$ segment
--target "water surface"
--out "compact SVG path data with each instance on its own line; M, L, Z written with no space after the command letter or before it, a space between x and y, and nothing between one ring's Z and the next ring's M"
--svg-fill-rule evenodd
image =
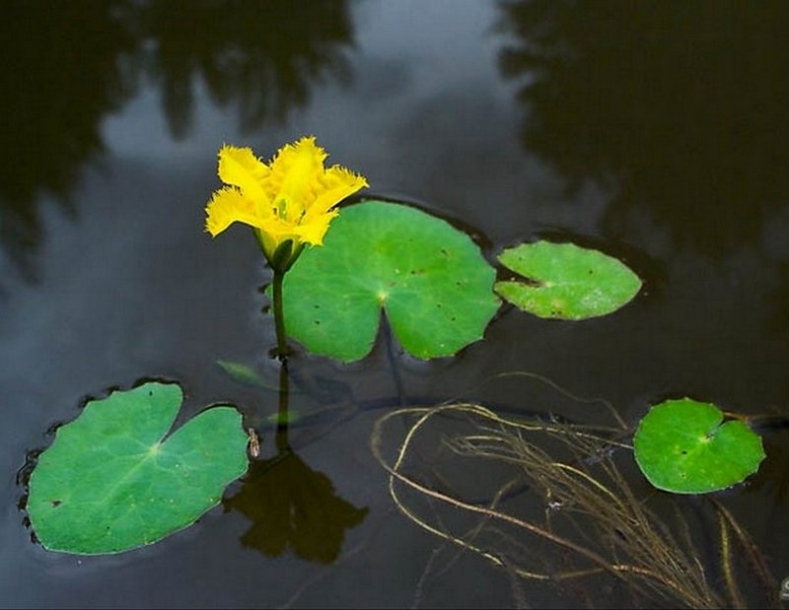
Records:
M415 397L489 399L530 412L550 409L529 384L491 385L497 374L523 370L551 380L579 396L604 398L631 424L664 396L689 395L737 412L788 415L789 303L789 120L786 115L789 6L781 2L654 3L484 2L465 0L330 2L3 2L4 96L0 103L7 127L0 173L0 387L3 541L0 551L0 605L14 607L79 607L442 606L496 607L516 605L510 575L469 552L460 555L401 516L387 494L385 473L369 452L369 435L382 407ZM294 403L348 405L342 415L291 434L301 462L287 466L317 488L329 481L349 521L327 547L267 549L250 544L251 517L231 501L207 514L197 525L149 548L113 557L82 558L48 553L30 541L17 476L28 452L48 446L53 425L75 418L82 400L150 376L178 380L187 394L184 417L213 402L232 401L256 424L276 409L276 394L238 384L215 361L241 361L276 379L276 365L266 356L275 336L260 288L270 279L250 231L239 226L213 240L203 231L204 205L217 186L216 153L223 142L251 146L263 157L304 134L313 134L336 162L365 174L373 194L416 202L472 227L490 260L504 247L545 235L594 245L625 259L647 281L642 295L616 315L580 323L546 322L504 307L481 340L454 358L424 364L397 353L395 363L407 395L400 397L383 341L364 363L346 366L301 354L292 361L293 372L310 391L328 387L328 398L296 394ZM765 432L768 459L757 476L723 497L753 534L778 580L788 575L786 431ZM588 590L595 606L629 603L592 583L578 589L522 586L523 600L534 606L584 606Z

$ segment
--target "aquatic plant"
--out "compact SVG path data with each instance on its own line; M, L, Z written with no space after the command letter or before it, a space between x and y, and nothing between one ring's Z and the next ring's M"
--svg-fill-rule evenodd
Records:
M38 539L46 549L86 555L117 553L155 542L189 525L218 503L226 486L247 471L247 436L241 428L241 414L231 405L214 406L201 412L170 434L170 429L180 409L183 394L179 384L150 381L127 391L116 390L104 398L89 401L78 418L58 428L54 442L39 458L29 480L28 516Z
M571 243L554 243L546 241L537 241L504 250L498 257L501 264L529 281L511 280L496 282L495 291L522 310L544 318L554 318L578 320L610 314L631 301L641 288L642 282L634 272L619 260L596 250L583 248Z
M754 473L765 456L761 438L736 415L730 413L724 423L724 413L713 404L683 398L667 400L653 406L650 411L640 422L634 436L634 455L639 467L651 484L660 489L677 493L705 493L728 488Z
M716 543L720 562L709 562L689 517L676 507L670 524L649 507L649 497L638 497L622 472L632 449L626 439L631 432L617 417L611 426L576 425L549 419L505 417L480 404L460 402L421 408L402 408L379 417L370 440L374 455L389 475L389 494L402 513L421 528L504 569L515 578L580 591L585 577L609 576L611 587L626 587L636 608L646 602L701 608L747 607L740 589L744 583L759 581L765 604L780 608L776 595L778 588L753 541L722 504L712 499L711 506L717 520ZM595 583L594 599L600 600L600 580Z
M337 165L326 169L323 164L328 155L315 141L315 137L304 137L294 143L283 146L269 164L265 164L256 157L251 149L225 145L219 150L218 176L227 185L214 193L206 208L206 229L213 237L226 230L233 222L241 222L252 227L268 263L273 271L273 307L275 316L279 356L283 357L288 353L282 309L282 282L285 274L297 260L306 245L320 246L331 222L339 213L334 207L344 199L367 185L365 178Z
M351 363L370 353L383 319L403 349L419 359L449 357L480 339L504 301L541 318L580 320L611 314L633 300L642 288L641 278L622 261L597 250L543 240L517 245L498 254L500 276L467 233L415 206L372 199L337 209L338 203L367 185L365 178L337 165L325 169L326 152L309 136L282 147L267 165L249 149L226 145L219 150L218 174L225 185L214 193L206 208L206 230L215 237L237 222L251 226L273 275L271 294L280 369L276 443L277 456L267 462L272 469L285 462L304 472L288 441L288 336L312 353ZM394 415L386 415L376 426L372 446L390 474L390 492L401 510L429 530L460 543L462 539L420 521L395 492L395 480L477 514L504 520L581 555L589 565L575 571L534 571L480 550L488 559L531 578L574 578L580 574L608 572L641 590L646 588L692 605L706 606L724 599L709 591L690 544L682 552L634 496L607 453L612 447L631 449L622 436L626 427L620 420L617 436L555 423L508 421L483 406L463 404L419 411L396 411L397 415L420 416L392 464L380 454L380 427ZM230 405L207 409L165 439L181 401L178 385L149 383L90 403L74 422L61 426L51 447L43 452L30 477L27 508L33 528L45 548L76 553L113 553L151 543L190 524L218 501L224 487L247 470L247 431L253 443L252 460L260 454L255 428L241 425L241 414ZM764 456L760 438L741 421L722 422L723 415L715 406L685 399L654 406L635 434L635 461L655 487L679 493L702 493L728 488L755 472ZM529 488L542 490L549 508L590 519L597 541L580 543L522 519L500 515L494 508L512 491L505 485L484 508L424 486L399 469L419 429L436 415L451 413L477 422L478 432L442 442L452 451L515 464L526 473ZM570 461L559 461L526 437L536 431L570 450ZM222 369L243 382L266 386L249 366L221 360ZM747 536L718 504L722 536L733 533L747 546ZM364 512L349 505L351 517L334 536L362 520ZM171 483L179 474L190 483L199 481L206 486ZM586 467L594 463L602 470L602 478ZM736 600L733 578L727 600ZM617 535L627 541L626 549L616 542ZM246 499L237 501L252 515ZM660 551L648 561L649 548Z
M347 362L364 358L374 346L384 311L388 324L404 349L418 358L427 359L453 355L466 346L481 339L488 324L501 305L493 290L495 271L484 259L477 245L464 233L443 220L411 206L378 200L368 200L348 207L335 222L323 248L307 252L285 280L284 291L287 332L311 352Z

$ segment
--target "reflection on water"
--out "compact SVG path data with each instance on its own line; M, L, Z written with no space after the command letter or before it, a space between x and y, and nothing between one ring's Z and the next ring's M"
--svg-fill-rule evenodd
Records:
M36 198L43 192L54 196L60 204L73 211L69 196L85 163L96 159L104 152L100 134L101 120L127 100L134 91L131 63L137 44L129 23L127 2L97 0L86 10L87 2L5 2L0 23L0 46L4 60L0 69L0 82L4 93L0 100L0 111L4 123L3 157L0 163L0 244L27 277L35 277L32 255L41 239L42 225Z
M262 3L208 0L103 0L84 2L5 2L1 30L5 59L0 74L5 94L0 102L5 127L5 158L0 165L0 243L27 277L35 278L33 257L42 233L37 197L46 192L73 212L69 199L85 163L99 161L104 151L100 122L128 102L145 79L160 87L163 112L173 136L184 137L192 124L197 84L202 84L216 105L236 108L242 130L256 129L268 122L286 120L291 110L308 104L312 86L330 77L345 82L350 78L345 50L352 46L352 28L345 1L322 2L271 0Z
M2 600L17 607L150 605L259 607L304 590L303 605L493 607L516 604L508 574L423 534L393 512L382 468L369 455L369 433L376 415L415 397L450 397L552 412L556 402L517 388L476 389L511 370L536 372L581 395L606 398L632 423L662 393L688 392L745 412L785 412L789 281L789 208L777 209L786 194L784 109L784 3L671 3L596 3L411 0L295 4L275 1L72 0L3 2L6 150L0 183L0 222L4 249L19 260L40 257L42 281L33 287L3 276L14 290L2 305L3 462L6 475L6 517L0 554ZM11 481L27 449L43 445L46 426L73 416L73 406L81 394L148 375L180 379L191 396L186 410L215 401L235 403L260 428L277 401L263 390L226 380L215 359L259 363L273 343L271 316L262 316L256 286L268 280L250 234L213 243L203 232L205 200L216 187L215 152L223 138L256 124L248 143L268 148L309 131L331 145L341 164L361 164L372 185L402 199L421 199L447 216L461 216L491 238L486 254L546 230L621 252L642 251L662 289L648 280L644 297L612 317L578 324L545 323L514 311L502 311L481 340L455 358L422 364L396 354L401 379L393 383L384 346L359 366L343 366L301 355L291 406L310 409L290 429L292 451L276 462L273 433L264 436L262 455L245 481L231 487L225 515L216 511L179 536L126 556L88 560L49 556L30 542L13 505L21 492ZM779 579L786 564L782 453L767 450L771 463L749 484L726 493L724 499L749 528ZM564 584L541 591L524 588L524 606L629 604L629 597L604 590L593 577L579 594ZM73 203L79 224L37 207L51 196ZM353 73L346 88L331 86L346 68ZM637 497L655 500L635 473ZM320 572L320 586L302 587L308 574ZM584 185L577 196L561 201L561 192ZM579 408L579 422L595 417L593 409ZM107 172L82 171L95 161ZM776 313L768 328L767 298ZM42 239L39 216L52 234ZM757 242L761 225L772 232ZM787 432L773 431L778 446Z
M337 495L328 476L311 468L293 451L279 454L274 458L253 462L238 493L224 501L225 510L237 510L253 523L240 540L244 546L258 550L267 556L279 556L289 550L304 560L325 563L332 563L340 553L346 530L359 525L368 513L368 508L358 508Z
M154 81L161 87L162 103L172 133L178 138L186 135L193 117L196 77L200 78L216 105L236 107L242 130L258 128L268 121L286 119L291 110L305 105L310 99L310 88L327 76L338 78L348 77L347 58L342 54L351 44L352 27L345 2L322 2L279 0L261 2L218 2L214 0L161 0L150 3L145 13L146 35L153 43L151 71Z
M502 73L521 84L517 98L528 111L522 126L522 144L556 168L567 181L570 192L591 180L610 194L603 222L609 237L647 239L653 222L668 230L674 247L686 246L716 257L745 242L759 241L763 225L789 194L789 118L784 101L789 97L789 81L785 68L789 60L789 3L779 1L751 3L733 1L668 3L624 1L604 4L554 0L501 2L502 28L511 38L499 57Z
M283 358L280 369L279 406L279 421L275 437L277 452L274 457L264 460L253 460L239 492L223 501L226 510L237 510L254 523L241 539L242 545L258 550L268 557L280 556L289 549L302 559L322 563L331 563L339 556L346 530L361 524L368 512L368 508L358 508L337 495L328 476L312 469L293 451L288 438L289 380L287 361Z

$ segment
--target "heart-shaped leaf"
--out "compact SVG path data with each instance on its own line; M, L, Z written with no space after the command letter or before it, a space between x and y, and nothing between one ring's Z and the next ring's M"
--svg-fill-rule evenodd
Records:
M530 282L514 281L496 282L495 289L498 294L521 309L543 318L556 318L577 320L605 315L618 309L634 298L641 286L641 280L629 268L618 260L595 250L585 249L570 243L561 244L544 241L521 245L505 250L498 258L504 266L527 278Z
M765 456L760 437L741 421L733 420L723 423L724 415L715 405L686 398L675 400L669 400L654 406L641 421L634 437L635 459L646 477L656 488L677 493L704 493L724 489L740 482L756 471Z
M27 509L32 527L41 543L47 549L78 554L117 553L154 542L191 524L220 501L224 487L245 472L248 464L246 453L247 436L241 427L241 416L235 408L224 406L206 409L166 438L182 403L182 391L178 385L150 382L127 391L115 391L106 398L89 402L76 420L60 427L51 446L42 453L30 477Z
M377 335L382 309L401 344L410 354L422 359L452 355L468 344L481 339L485 328L500 304L492 289L495 274L469 236L440 219L409 206L381 201L369 201L344 208L327 233L323 246L308 249L286 276L283 285L284 314L287 333L307 347L309 351L344 361L358 360L369 353Z

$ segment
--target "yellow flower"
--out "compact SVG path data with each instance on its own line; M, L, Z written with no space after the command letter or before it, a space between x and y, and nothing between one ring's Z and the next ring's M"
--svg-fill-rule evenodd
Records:
M294 143L283 146L269 165L256 158L251 149L224 145L219 152L218 174L221 180L228 185L215 192L206 208L206 229L214 237L237 221L252 226L269 262L273 261L278 248L287 241L292 241L290 252L297 256L304 244L320 245L331 221L338 213L333 207L345 198L368 185L365 178L337 165L324 169L324 161L328 155L315 141L315 137L304 137Z

